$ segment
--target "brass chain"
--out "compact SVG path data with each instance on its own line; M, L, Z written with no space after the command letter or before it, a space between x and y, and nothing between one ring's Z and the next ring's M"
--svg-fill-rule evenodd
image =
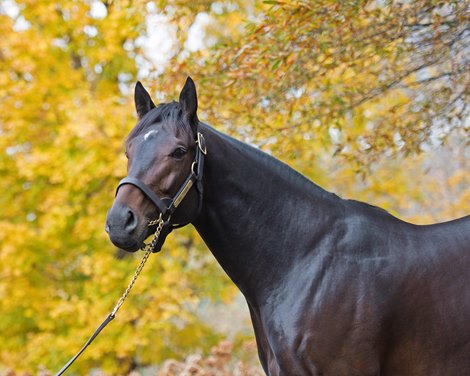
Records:
M159 218L155 220L149 221L148 227L156 224L158 225L155 232L151 242L145 245L142 249L145 253L132 278L127 287L125 291L118 301L111 314L114 317L117 312L124 302L133 286L136 280L140 274L145 264L155 247L164 224L161 213Z
M145 254L142 259L124 293L119 300L113 310L96 330L77 354L68 361L56 375L57 376L61 376L74 362L92 342L107 325L110 321L114 319L117 312L124 302L127 297L137 278L141 272L145 264L156 245L160 234L165 223L161 213L159 218L148 223L149 227L158 224L152 240L150 244L144 245L141 249L145 251Z

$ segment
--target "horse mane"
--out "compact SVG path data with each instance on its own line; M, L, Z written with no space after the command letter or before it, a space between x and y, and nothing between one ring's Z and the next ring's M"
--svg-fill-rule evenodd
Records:
M254 146L243 142L221 132L206 124L203 124L217 134L225 141L233 145L239 150L252 155L256 157L259 162L266 165L282 174L286 179L291 181L298 187L306 192L311 192L325 200L332 200L336 202L341 201L344 205L358 209L364 212L368 212L380 217L396 217L383 208L364 202L356 200L344 198L334 193L329 191L318 185L309 178L291 167L280 159L278 159Z
M204 123L203 124L213 132L218 134L224 141L229 143L242 152L253 156L260 163L275 171L279 174L283 175L286 180L289 180L299 187L299 189L303 189L311 192L315 192L326 198L330 198L337 199L341 197L324 189L315 183L310 179L290 166L286 163L263 151L257 147L241 141L228 135L223 133Z

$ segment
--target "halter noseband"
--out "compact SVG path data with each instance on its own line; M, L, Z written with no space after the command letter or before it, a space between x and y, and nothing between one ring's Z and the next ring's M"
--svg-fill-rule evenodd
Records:
M126 177L119 182L116 191L116 196L120 187L127 184L132 185L140 189L160 211L160 215L164 222L164 229L169 233L175 228L181 228L190 222L179 224L171 224L170 221L171 216L181 203L193 185L195 185L199 195L199 201L196 217L199 213L202 206L203 186L202 181L204 161L204 157L207 153L206 143L202 133L197 132L196 149L195 158L192 164L190 173L173 198L159 198L147 185L137 178L130 177ZM154 222L150 220L150 225Z

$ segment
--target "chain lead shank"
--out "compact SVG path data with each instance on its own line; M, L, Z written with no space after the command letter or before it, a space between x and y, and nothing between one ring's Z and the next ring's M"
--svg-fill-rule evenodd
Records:
M88 340L78 353L72 358L69 361L55 376L59 376L63 374L92 342L107 324L114 319L116 314L126 299L142 270L150 255L154 249L164 224L161 213L159 218L149 222L148 226L158 225L150 243L141 248L145 253L125 291L118 301L112 312L111 312Z

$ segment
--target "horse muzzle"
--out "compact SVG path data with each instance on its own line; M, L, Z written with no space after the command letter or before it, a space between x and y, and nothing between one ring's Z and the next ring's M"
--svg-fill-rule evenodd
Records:
M143 246L145 238L147 237L148 228L145 221L139 219L135 212L130 208L115 202L112 208L108 211L105 229L112 243L117 247L129 252L135 252Z

